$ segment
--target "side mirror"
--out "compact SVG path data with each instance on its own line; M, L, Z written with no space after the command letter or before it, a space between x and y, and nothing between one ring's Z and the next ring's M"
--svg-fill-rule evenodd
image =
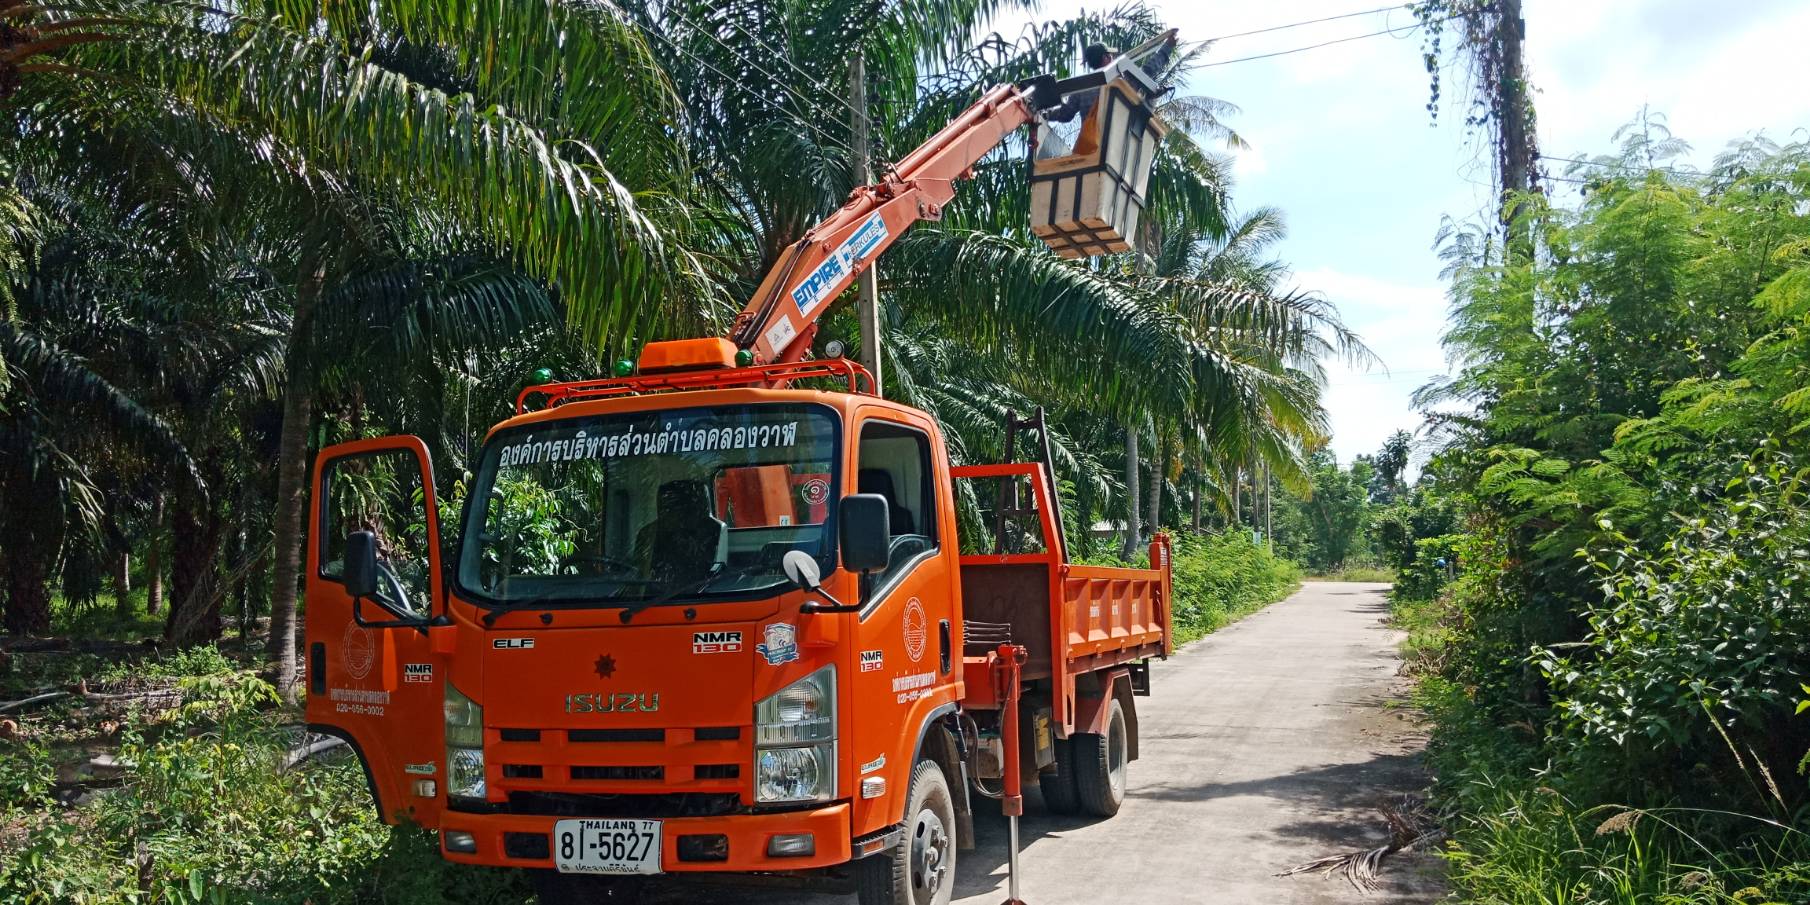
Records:
M347 594L354 599L371 598L377 595L377 578L376 543L373 532L366 530L351 532L346 539L343 579Z
M885 496L878 494L853 494L842 498L839 509L841 556L844 568L853 571L867 573L885 570L889 566L891 541L889 503Z
M816 591L820 589L821 575L819 567L814 557L802 550L790 550L782 557L782 567L785 575L795 586L803 590Z

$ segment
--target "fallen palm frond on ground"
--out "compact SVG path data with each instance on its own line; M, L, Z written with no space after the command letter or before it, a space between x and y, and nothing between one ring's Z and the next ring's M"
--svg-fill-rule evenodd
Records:
M1422 798L1406 796L1396 804L1384 806L1379 810L1388 828L1390 842L1382 846L1325 857L1291 868L1277 875L1283 877L1316 872L1325 876L1340 875L1360 892L1370 892L1378 886L1382 867L1386 859L1399 852L1412 850L1435 840L1443 834Z

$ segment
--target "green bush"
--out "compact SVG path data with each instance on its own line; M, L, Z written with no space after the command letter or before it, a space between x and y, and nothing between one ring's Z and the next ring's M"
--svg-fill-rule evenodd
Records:
M1456 901L1512 905L1773 905L1810 901L1810 836L1783 821L1729 812L1654 804L1639 809L1616 803L1590 803L1565 772L1551 769L1530 726L1501 726L1473 703L1463 689L1435 677L1422 682L1417 700L1438 725L1427 754L1438 780L1433 794L1451 837L1444 852Z
M1792 719L1802 680L1810 673L1810 611L1804 607L1803 589L1810 586L1810 519L1799 485L1802 475L1788 456L1764 452L1746 463L1727 489L1731 496L1678 521L1675 531L1659 545L1621 535L1605 522L1612 544L1585 557L1600 578L1601 599L1588 608L1589 632L1582 643L1543 651L1535 658L1553 685L1560 725L1556 734L1569 754L1598 762L1606 776L1639 771L1642 784L1694 783L1686 774L1701 762L1716 766L1711 772L1747 785L1737 774L1751 761L1767 784L1794 768L1810 744L1806 722ZM1770 789L1758 798L1783 806L1782 794Z
M281 723L272 686L247 672L219 671L220 661L203 652L158 661L151 669L167 676L182 668L199 673L172 677L183 698L176 708L135 711L122 724L119 760L129 766L120 785L79 808L55 811L43 801L45 757L31 746L16 746L0 758L0 792L9 802L0 814L23 829L16 849L0 852L0 901L68 905L239 905L335 905L339 903L520 903L529 898L517 873L452 865L439 858L434 835L418 828L391 828L376 820L363 772L353 757L342 755L287 771L282 766L297 734ZM20 798L36 806L28 811L12 806Z
M1175 536L1173 547L1174 618L1178 643L1195 639L1256 610L1280 600L1297 587L1301 577L1299 566L1275 555L1267 545L1256 541L1246 532L1235 530L1217 534Z

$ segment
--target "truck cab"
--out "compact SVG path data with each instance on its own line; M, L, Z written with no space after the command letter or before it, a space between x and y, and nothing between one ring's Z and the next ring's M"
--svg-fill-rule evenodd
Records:
M510 418L492 429L456 512L441 513L426 447L412 436L361 441L323 449L318 460L307 585L308 718L317 730L345 737L363 758L381 816L439 828L445 857L457 861L611 876L683 871L789 872L829 867L899 844L915 764L929 754L946 765L945 787L961 783L951 719L963 694L961 593L950 465L939 427L922 412L872 396L813 389L726 388L577 400ZM795 551L811 559L822 585L808 590L788 575L784 562ZM954 845L955 826L932 827L920 863Z

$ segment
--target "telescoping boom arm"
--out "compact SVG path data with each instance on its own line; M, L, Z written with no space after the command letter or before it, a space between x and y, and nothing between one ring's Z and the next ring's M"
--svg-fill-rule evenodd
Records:
M1034 89L1001 84L887 172L879 182L855 189L844 206L818 224L785 251L777 266L767 274L747 308L735 319L730 338L738 349L753 353L751 364L786 362L802 357L826 308L872 261L918 220L937 220L955 192L955 180L972 177L972 166L1019 128L1036 120Z

